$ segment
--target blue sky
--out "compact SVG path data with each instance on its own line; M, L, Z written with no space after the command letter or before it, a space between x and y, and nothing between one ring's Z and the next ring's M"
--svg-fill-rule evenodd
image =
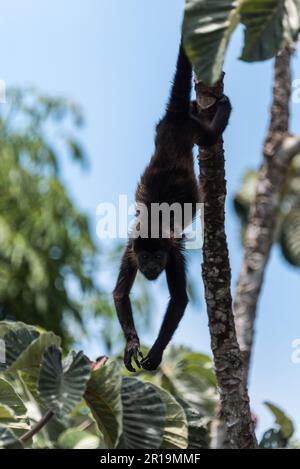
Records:
M67 162L63 162L63 176L78 206L86 210L92 218L94 228L97 221L95 211L99 202L107 201L116 202L119 194L127 194L132 198L137 181L152 152L154 126L163 111L174 70L180 34L183 0L109 0L27 0L2 2L0 19L1 61L0 77L9 85L33 84L46 92L70 96L82 105L86 119L86 125L82 133L82 139L90 158L90 171L82 173L81 169ZM300 426L299 388L300 384L300 365L291 363L292 341L300 336L299 278L300 272L287 266L276 247L272 253L258 312L257 330L250 389L253 410L259 417L260 428L265 428L272 420L262 405L263 400L269 400L283 407ZM238 60L242 42L242 31L235 32L226 59L226 92L232 101L233 111L229 127L226 132L226 165L228 185L227 216L226 221L234 288L241 262L242 251L239 241L239 226L232 209L232 197L239 185L243 171L259 166L263 139L267 128L271 93L273 62L247 64ZM198 312L189 308L175 338L176 342L188 344L200 351L210 352L206 312L203 306ZM300 104L293 104L292 109L292 130L299 132ZM294 77L299 78L299 59L294 60ZM158 314L155 322L161 321Z

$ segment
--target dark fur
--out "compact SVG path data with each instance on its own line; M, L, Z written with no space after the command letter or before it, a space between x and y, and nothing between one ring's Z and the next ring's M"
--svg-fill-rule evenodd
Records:
M156 127L155 151L139 182L136 192L136 202L141 202L148 207L154 202L181 203L193 203L195 215L196 204L199 200L199 190L197 180L194 172L193 147L195 143L205 146L213 145L223 132L228 122L231 109L229 101L225 96L219 100L216 114L211 122L204 122L196 113L197 106L190 103L192 80L192 67L181 45L179 53L175 77L165 115ZM126 339L124 362L128 370L133 371L132 358L140 368L139 339L135 328L129 295L138 269L151 281L157 277L165 269L170 296L168 307L157 339L146 357L141 360L141 364L145 369L154 370L160 364L164 350L171 339L184 313L188 300L186 289L186 282L183 238L178 239L154 238L140 238L130 239L123 257L117 283L114 292L114 299L118 317Z

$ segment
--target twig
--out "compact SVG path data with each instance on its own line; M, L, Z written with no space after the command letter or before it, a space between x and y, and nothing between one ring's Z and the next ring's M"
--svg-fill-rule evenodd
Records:
M50 410L46 412L46 413L32 428L32 429L27 432L20 437L20 442L25 442L29 440L45 426L51 419L54 415L52 411Z

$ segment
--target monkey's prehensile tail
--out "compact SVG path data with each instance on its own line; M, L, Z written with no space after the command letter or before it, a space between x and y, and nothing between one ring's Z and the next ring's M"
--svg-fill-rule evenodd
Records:
M182 43L180 46L177 62L176 71L170 95L169 101L167 107L167 113L174 113L172 112L188 114L190 108L190 99L192 83L192 67L190 62L185 52Z

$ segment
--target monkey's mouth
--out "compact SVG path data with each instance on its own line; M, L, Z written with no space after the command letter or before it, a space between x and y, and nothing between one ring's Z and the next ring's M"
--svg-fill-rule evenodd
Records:
M142 272L146 279L151 281L156 280L159 276L161 272L159 271L150 271L152 272L146 271L148 272Z

